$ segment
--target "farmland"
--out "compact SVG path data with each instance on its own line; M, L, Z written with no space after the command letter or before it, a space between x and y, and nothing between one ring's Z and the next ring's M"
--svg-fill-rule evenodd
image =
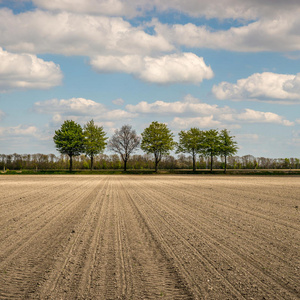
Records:
M300 269L300 178L296 176L233 176L211 175L59 175L13 175L2 175L0 181L0 299L236 299L300 299L299 273Z

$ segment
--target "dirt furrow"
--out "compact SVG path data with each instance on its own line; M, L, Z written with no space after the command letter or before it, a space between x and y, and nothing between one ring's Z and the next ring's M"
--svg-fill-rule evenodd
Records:
M128 248L125 252L129 257L129 262L131 266L131 276L133 280L133 295L127 294L126 299L157 299L161 297L168 299L192 299L192 295L170 261L161 250L161 246L154 237L140 211L136 206L126 188L120 181L119 198L122 204L120 206L120 214L123 215L124 225L124 233L126 237L123 239L127 241Z
M245 286L246 291L243 291L243 294L256 294L258 288L262 290L261 293L266 295L271 288L278 292L279 296L278 299L282 299L282 294L285 299L292 299L298 293L297 288L297 276L294 280L290 275L288 282L284 282L280 277L268 272L268 270L261 266L255 258L246 255L242 252L243 248L237 239L236 244L228 243L219 244L213 235L204 232L202 227L200 231L199 228L191 223L186 221L186 216L182 217L175 214L173 210L172 213L167 219L164 214L164 219L169 221L171 228L174 228L180 221L181 230L184 231L190 244L195 248L202 247L201 254L206 253L205 258L206 256L208 262L217 269L223 271L229 270L226 275L231 283L236 281L236 285L240 285L240 282L249 282L248 286ZM205 243L197 244L199 236L205 241ZM220 261L211 260L211 257L222 257ZM248 248L251 247L248 243Z
M290 205L284 216L282 216L282 211L283 207L281 206L279 211L281 214L270 213L270 200L268 203L268 198L272 198L273 203L274 198L278 197L280 202L283 202L281 197L268 194L268 197L262 198L258 191L255 192L247 190L238 190L237 192L235 188L229 188L224 185L220 187L210 187L210 188L194 185L192 189L187 188L191 183L177 184L175 185L169 182L165 183L164 181L155 183L156 187L162 186L162 190L166 190L167 185L171 191L175 190L187 197L189 196L194 197L198 197L205 198L212 201L216 205L234 210L239 212L242 214L248 214L254 217L260 218L273 224L273 223L284 226L290 227L296 230L300 231L299 226L295 226L295 220L297 220L297 216L295 208L295 205ZM291 212L295 212L293 221L286 217L291 217ZM262 209L262 203L268 204L263 211ZM291 203L295 204L297 200L295 200Z
M47 176L26 176L20 175L22 176L7 176L9 177L1 176L0 182L1 192L0 209L4 208L2 207L15 208L16 204L20 205L21 202L26 208L26 203L25 198L29 199L36 194L37 189L41 193L46 192L46 193L50 190L58 188L65 185L65 180L62 181L58 179L59 176L55 177L55 180L47 181Z
M5 233L1 231L0 242L3 247L10 253L9 247L14 247L15 243L23 244L24 237L25 239L27 235L23 233L26 232L27 228L32 228L36 231L38 225L36 223L40 224L43 220L45 224L49 222L48 218L52 216L52 212L58 208L59 211L63 208L65 196L67 194L73 194L75 197L78 193L80 194L85 189L84 185L80 185L74 188L70 188L65 187L58 190L52 190L45 195L38 191L36 196L33 196L35 203L29 200L27 204L27 208L25 209L20 208L16 214L14 211L9 211L10 219L2 223L0 227L6 229ZM15 232L14 236L9 235L8 232ZM20 237L21 241L18 241L18 237ZM31 234L28 235L31 237Z
M155 193L155 197L147 196L143 195L143 199L149 200L148 203L156 213L162 217L165 221L169 222L171 229L178 228L178 233L183 232L185 236L188 236L189 244L192 239L194 245L197 241L197 231L201 233L201 240L205 241L206 247L207 248L206 253L210 254L210 253L214 252L216 257L221 257L226 258L227 262L227 266L232 270L232 266L228 265L231 262L227 258L230 256L232 265L237 265L232 261L234 257L240 264L238 265L246 265L243 272L241 268L237 271L239 273L237 277L241 279L244 275L245 278L252 277L248 275L252 275L253 286L254 286L256 290L259 285L263 286L263 291L270 288L271 285L275 291L280 291L285 299L293 299L294 296L298 294L296 289L297 285L289 276L289 282L285 282L282 279L275 276L271 276L264 270L257 270L258 266L256 260L250 260L244 255L240 251L232 250L232 247L225 247L216 242L213 236L205 234L203 235L202 229L197 230L197 227L192 225L191 222L186 222L190 215L184 215L178 218L178 214L176 212L176 207L170 203L163 205L165 202L165 198L160 198L160 200L156 201L161 195L158 194L156 189ZM164 213L171 207L169 215L161 214L161 206L164 206L163 209ZM256 279L257 275L257 272L261 274L258 278L263 278L264 283L263 284ZM249 286L244 287L248 290L242 294L249 294ZM233 277L229 275L235 272L227 272L226 277ZM266 286L267 279L269 276L269 284ZM136 190L141 191L141 188L136 188ZM234 280L235 275L230 281ZM145 187L142 192L145 193ZM249 272L252 266L252 272ZM212 263L212 265L216 265L216 263ZM280 295L278 299L282 299ZM226 262L224 268L226 268ZM239 257L236 256L238 253ZM251 263L249 267L249 262ZM276 285L274 282L275 279ZM152 187L151 191L153 191ZM186 224L186 226L182 225Z
M227 242L228 239L233 239L238 237L244 239L246 248L247 240L249 245L256 245L255 252L257 253L262 248L272 256L277 257L286 264L290 264L291 268L295 267L290 261L291 257L297 255L297 250L293 252L293 248L290 247L288 241L293 240L295 236L299 236L297 231L292 228L270 222L262 222L254 216L248 213L243 213L229 208L215 205L215 198L212 194L210 198L200 193L184 192L176 189L176 193L174 193L174 188L167 188L167 186L160 186L160 183L155 186L148 186L154 190L167 200L160 204L167 202L172 206L177 207L180 212L185 211L187 215L194 216L195 219L201 217L202 225L206 224L209 232L219 234L219 242ZM290 255L281 256L283 251ZM223 202L226 202L226 198L223 197ZM258 239L260 243L255 243ZM233 231L235 234L231 235Z
M57 210L57 213L52 213L55 211L52 206L44 212L44 206L41 206L42 210L40 214L35 214L31 219L30 217L26 219L28 225L23 223L23 227L19 225L19 231L14 230L15 235L6 241L2 241L1 246L1 257L0 268L4 268L6 264L13 260L15 256L17 256L19 252L23 251L28 245L36 240L36 236L41 235L41 232L47 231L47 228L51 228L51 223L61 216L64 217L64 211L75 205L74 204L78 201L79 203L82 199L82 195L86 193L86 188L81 188L73 190L69 195L64 194L62 198L55 199L61 202L58 203L61 204ZM74 201L68 201L68 197L74 196ZM24 220L20 220L21 223Z
M0 299L124 299L250 299L275 299L293 300L300 299L299 278L300 265L298 256L300 249L299 223L300 185L297 177L201 176L172 175L136 176L89 176L70 176L2 176L0 183L4 196L0 200Z
M167 221L158 214L155 209L144 200L147 196L143 193L134 193L134 189L130 191L134 196L134 202L139 204L135 204L147 223L151 231L157 239L161 247L168 257L174 264L182 275L189 287L193 292L194 297L197 299L244 299L244 297L239 290L234 287L222 274L217 271L201 253L186 240L185 236L175 229L170 226Z
M39 211L41 207L42 207L52 202L52 195L59 196L59 191L62 196L66 191L67 187L66 183L55 186L48 187L42 187L38 186L35 191L33 189L25 194L20 191L20 186L18 189L20 193L13 197L10 197L11 201L7 200L7 204L1 198L0 202L0 209L3 213L1 214L0 227L5 227L9 225L13 226L19 220L25 218L29 215L34 211ZM25 184L20 183L21 188L25 188ZM45 200L41 203L41 199ZM2 187L0 184L0 190ZM2 193L6 193L3 190ZM10 188L15 188L14 186Z
M172 189L168 189L165 185L161 188L155 188L156 194L165 200L157 203L166 209L172 207L171 215L174 213L179 213L191 222L197 226L201 216L201 230L208 235L213 235L213 239L216 239L220 243L229 245L236 248L235 252L240 252L242 247L249 253L255 253L256 259L260 256L260 261L267 265L275 259L282 263L285 267L290 264L290 273L295 269L295 262L290 258L296 255L296 251L292 253L292 249L289 245L289 253L290 257L286 255L282 256L283 247L282 238L279 242L277 237L270 233L269 226L248 219L244 221L242 215L235 216L232 212L228 213L230 220L226 223L224 219L224 210L221 209L222 219L219 212L213 207L213 211L209 211L209 207L202 207L204 201L208 203L215 203L213 198L208 199L202 195L189 195L189 201L182 201L183 197L182 192L178 191L174 194ZM288 236L292 237L298 233L291 230L288 231L285 227L275 225L280 229L282 237L288 239ZM256 229L252 224L260 224ZM238 240L243 240L243 243L238 243ZM149 189L155 189L152 185ZM259 239L260 243L255 243ZM227 242L231 240L231 245ZM232 235L233 231L237 234ZM265 268L262 264L261 269ZM264 257L267 253L267 259ZM190 201L194 198L194 202ZM274 226L271 227L274 231ZM235 218L238 222L234 220Z
M70 235L71 229L78 220L89 202L85 201L89 194L89 190L84 190L83 193L78 193L77 198L70 199L64 199L64 204L59 211L52 211L52 216L42 226L35 228L31 228L22 243L17 243L14 249L11 249L11 253L1 261L0 286L0 298L4 295L9 295L16 298L30 297L35 291L54 260L55 253L59 251L66 238Z
M48 275L43 284L37 292L38 298L56 299L65 298L71 299L80 298L86 291L87 286L81 282L83 277L84 281L89 279L86 275L90 270L90 257L91 253L94 249L95 243L94 239L97 239L100 227L96 226L99 224L99 212L101 212L103 202L101 197L107 188L107 179L97 184L93 191L86 200L90 204L83 213L80 220L73 230L68 242L61 253L57 254L57 258Z

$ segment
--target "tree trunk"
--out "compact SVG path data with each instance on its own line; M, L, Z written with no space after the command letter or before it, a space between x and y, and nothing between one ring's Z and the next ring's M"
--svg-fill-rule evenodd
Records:
M158 161L159 160L155 159L155 173L159 172L158 171Z
M213 168L213 156L211 153L211 163L210 170L212 174Z
M91 156L91 167L90 165L91 172L93 169L93 164L94 158L92 154Z
M128 171L127 170L127 160L124 160L124 172Z
M196 164L195 153L193 153L193 172L196 172Z
M226 175L227 163L227 156L225 154L225 165L224 172Z
M69 171L72 172L72 167L73 163L72 158L74 156L70 155L70 162Z

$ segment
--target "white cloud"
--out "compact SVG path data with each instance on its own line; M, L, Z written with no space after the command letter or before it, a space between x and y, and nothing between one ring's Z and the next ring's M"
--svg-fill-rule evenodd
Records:
M169 102L161 101L157 101L150 103L143 101L135 105L130 104L125 106L129 112L149 115L174 117L173 124L174 126L182 128L191 126L214 127L218 126L223 127L225 126L233 128L237 128L244 123L266 123L279 124L285 126L293 126L294 123L275 113L258 111L246 108L240 111L227 106L223 107L216 105L212 105L205 103L201 103L200 100L195 98L188 94L183 101Z
M16 54L7 52L0 48L0 89L3 91L19 88L30 89L45 89L53 87L61 84L62 78L63 76L59 66L52 62L48 62L38 58L34 55L26 54Z
M203 58L191 53L185 53L181 54L173 54L157 57L148 57L150 56L142 57L137 55L117 56L99 56L91 60L91 64L93 68L101 72L107 72L111 71L124 72L132 74L142 80L147 82L163 84L176 83L199 83L203 81L203 79L211 79L214 75L211 67L206 65Z
M170 51L175 48L160 35L152 35L145 33L143 29L139 27L133 27L129 22L125 21L121 18L112 18L103 16L81 15L65 12L58 13L38 10L22 13L15 15L9 9L2 9L0 12L0 44L8 50L17 52L40 53L49 53L69 55L83 55L87 56L98 55L116 55L139 54L144 55L159 52Z
M107 56L98 56L91 59L90 63L92 67L96 70L100 72L116 72L135 73L139 73L140 71L143 67L143 57L142 57L138 55L133 55L115 56L109 55Z
M53 137L54 131L50 133L46 128L42 129L33 125L20 124L15 126L0 127L1 152L6 154L19 153L35 153L39 152L42 153L53 152Z
M257 73L253 74L247 78L239 79L236 84L234 84L227 82L222 82L218 85L214 85L212 90L214 94L218 99L247 100L249 99L267 101L271 101L283 103L290 103L285 100L294 100L291 102L300 102L300 73L296 75L277 74L269 72L262 73Z
M214 120L214 116L212 115L210 116L205 117L185 118L175 117L171 123L170 122L171 126L177 129L187 129L192 127L207 128L213 128L217 127L221 125L221 121Z
M217 0L167 0L163 1L157 0L73 0L32 0L35 5L45 9L57 11L65 11L91 14L127 16L132 17L141 13L155 9L161 11L166 12L174 10L188 14L195 17L204 16L207 18L216 18L223 19L227 18L252 20L265 15L273 15L279 11L291 11L297 9L299 3L295 0L285 0L287 1L275 0L224 0L221 1Z
M124 100L121 98L117 98L119 99L112 100L112 103L116 105L123 105L124 104Z
M122 0L33 0L36 5L46 10L36 10L15 15L8 9L0 9L0 45L11 51L34 53L55 53L69 55L86 55L90 56L101 55L123 56L136 54L141 55L149 55L154 53L169 52L175 49L175 45L182 45L190 47L220 49L224 49L232 51L294 51L300 50L299 19L300 9L298 0L280 1L269 0L265 1L217 0L206 0L202 1L194 0L185 1L175 0L170 1ZM227 30L213 30L203 26L197 26L193 24L185 24L165 25L155 21L136 27L121 18L125 16L132 16L154 9L165 11L172 11L176 10L195 16L204 16L208 18L231 18L238 21L245 20L251 20L246 24L240 21L240 27L232 27ZM154 25L156 34L152 35L145 32L148 25Z
M136 117L137 115L133 113L118 109L114 110L110 110L100 103L96 102L92 100L81 98L72 98L70 99L53 99L44 101L36 102L34 105L33 110L38 113L51 114L52 116L52 120L54 124L60 123L64 120L68 119L79 120L85 120L92 118L96 121L100 120L111 120L113 121L123 119L128 119Z
M105 15L114 16L127 16L132 17L140 13L139 9L140 11L144 6L146 9L146 1L136 0L138 1L128 0L127 1L121 0L50 0L33 0L33 3L39 7L49 10L60 11L67 11L76 13L93 14Z
M170 25L164 24L154 20L153 24L157 33L163 36L171 42L177 45L199 48L222 49L233 51L248 52L273 51L296 51L300 50L300 33L299 35L300 21L299 16L300 12L300 8L298 4L298 9L288 12L280 12L273 16L259 19L249 24L243 25L239 27L232 27L227 30L213 30L204 26L197 26L191 23L181 25L181 24Z
M8 136L12 137L12 136L16 137L23 136L29 136L40 137L40 134L38 128L34 126L26 125L17 125L19 126L11 127L0 127L0 136Z
M34 103L34 111L38 113L42 113L53 114L51 113L60 114L65 114L84 115L89 114L93 115L98 113L105 109L103 105L92 100L81 98L73 98L69 99L63 99L59 100L57 99L53 99Z
M271 112L265 112L257 111L250 109L244 109L246 110L238 115L237 114L237 119L240 120L251 123L267 123L280 124L286 126L293 126L294 122L287 120L283 117Z
M209 19L212 18L224 19L228 18L237 19L245 19L252 20L262 16L269 16L276 15L278 11L283 12L296 10L299 8L299 4L298 0L287 0L283 1L279 0L229 0L188 0L183 1L181 0L167 0L163 1L157 0L153 0L157 7L157 8L163 11L177 10L178 11L183 12L195 17L204 16Z
M104 121L99 121L94 123L98 126L104 126L109 128L113 128L114 125L115 127L115 122L107 121L102 122Z
M145 101L140 102L135 105L130 104L126 105L126 109L131 112L135 113L158 114L191 114L204 115L219 114L217 115L224 114L229 114L234 111L227 106L222 108L217 105L212 105L205 103L200 102L200 100L192 97L191 95L187 95L183 101L170 102L160 101L156 101L152 103L149 103Z

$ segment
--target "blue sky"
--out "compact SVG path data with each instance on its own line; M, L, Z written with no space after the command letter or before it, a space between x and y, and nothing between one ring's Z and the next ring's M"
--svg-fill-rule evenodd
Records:
M299 157L300 143L300 4L298 0L223 0L167 0L163 1L153 0L75 0L0 0L0 153L8 154L15 153L57 153L52 138L65 119L73 119L82 125L92 119L110 135L124 124L130 124L139 133L153 121L166 122L176 135L181 130L197 127L204 130L213 128L230 130L240 147L238 155L250 154L259 157Z

